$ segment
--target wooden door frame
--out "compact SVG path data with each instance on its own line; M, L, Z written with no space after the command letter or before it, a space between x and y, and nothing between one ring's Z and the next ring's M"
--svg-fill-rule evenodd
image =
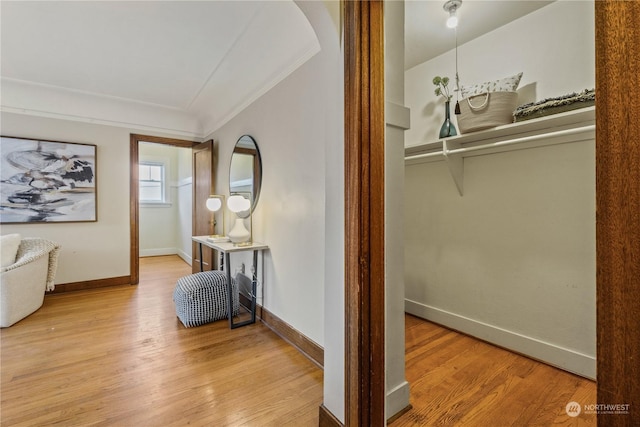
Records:
M597 414L598 424L605 426L631 426L632 420L640 419L640 337L637 327L640 322L640 73L640 30L640 2L625 2L613 0L597 0L595 6L596 93L596 198L597 396L599 404L630 404L630 415ZM384 389L381 402L379 386L384 386L384 359L373 352L384 350L384 301L381 307L377 297L384 294L384 280L374 275L384 271L384 246L379 246L384 237L384 218L384 209L380 208L378 196L384 194L384 180L374 175L384 168L383 144L384 110L383 25L381 1L344 1L345 123L345 426L384 426Z
M385 359L384 334L385 324L384 217L384 141L385 127L384 104L384 61L383 2L379 0L371 1L344 1L345 30L344 53L345 163L345 426L381 426L385 424Z
M216 162L215 145L212 138L193 147L191 155L193 176L192 195L192 235L212 235L215 231L215 218L213 213L206 211L209 222L206 231L199 227L198 214L206 210L205 205L206 201L198 198L198 191L202 182L202 175L199 174L200 168L200 164L196 159L200 153L205 153L207 161L211 164L208 171L205 170L207 177L206 182L208 183L207 198L214 193L216 173ZM208 247L199 246L196 242L192 241L192 272L197 274L203 266L206 270L217 269L217 264L215 258L215 251ZM196 253L198 257L196 261Z
M597 396L598 404L630 404L630 415L600 414L596 417L600 426L630 426L640 418L640 242L640 106L640 28L640 2L630 1L599 0L595 2L596 67L596 252L597 314Z
M148 142L186 148L192 148L197 142L179 139L138 134L130 134L130 283L134 285L139 283L139 186L138 181L139 175L138 171L139 153L139 142Z

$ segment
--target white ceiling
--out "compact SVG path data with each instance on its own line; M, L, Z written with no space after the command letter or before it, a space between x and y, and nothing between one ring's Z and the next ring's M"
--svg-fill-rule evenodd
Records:
M292 0L268 1L4 1L0 3L1 25L2 110L54 115L67 109L67 116L93 119L109 110L120 110L120 117L109 122L139 123L145 120L130 105L144 106L146 115L162 110L159 115L165 123L169 114L186 116L199 128L186 131L202 137L219 127L318 52L320 48L313 28ZM410 68L454 47L454 32L445 26L447 14L442 8L444 1L407 0L405 7L405 68ZM550 1L498 1L464 0L460 10L459 43L463 43L543 6ZM87 102L73 110L72 95L101 100L108 105L85 114ZM50 97L45 102L29 104L45 94ZM165 129L178 132L181 125L172 124ZM113 107L124 102L127 108ZM64 95L51 97L53 92Z
M185 112L210 125L205 127L219 126L320 50L312 28L298 7L291 1L264 2L260 1L1 1L1 72L3 83L24 82L105 97L116 98Z
M411 68L454 48L455 44L455 30L446 27L446 21L449 15L443 8L445 1L431 0L407 0L405 4L405 69ZM462 0L462 5L456 13L459 19L458 34L458 43L462 44L480 36L551 3L553 1L503 0Z

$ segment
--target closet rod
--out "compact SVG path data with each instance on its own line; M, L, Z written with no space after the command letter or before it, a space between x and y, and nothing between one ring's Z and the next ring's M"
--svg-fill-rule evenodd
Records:
M439 156L444 155L446 151L446 155L463 153L510 145L521 143L534 141L547 138L570 135L595 130L595 124L582 127L564 130L555 131L542 134L496 142L470 147L465 147L451 150L442 150L418 155L406 156L404 160L411 160ZM444 143L447 140L443 140Z

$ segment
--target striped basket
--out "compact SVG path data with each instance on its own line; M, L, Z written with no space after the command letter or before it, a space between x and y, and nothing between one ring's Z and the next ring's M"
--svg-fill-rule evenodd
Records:
M513 113L517 106L518 93L514 92L488 92L462 99L459 103L461 114L457 116L457 121L459 129L461 133L466 133L494 127L511 123L514 121Z

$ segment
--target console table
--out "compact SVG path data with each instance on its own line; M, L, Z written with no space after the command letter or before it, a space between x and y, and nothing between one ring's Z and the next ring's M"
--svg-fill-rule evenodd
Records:
M224 256L224 263L226 274L228 290L228 307L229 325L231 329L250 324L255 323L256 309L256 302L258 267L258 254L260 251L267 250L269 246L254 241L251 245L237 246L230 242L215 242L208 240L208 236L192 236L192 240L199 244L200 264L200 271L203 271L202 252L202 246L204 245L217 251ZM247 307L240 303L251 315L250 319L235 323L233 319L232 284L231 279L230 258L230 254L236 252L245 252L248 251L253 251L253 260L251 292L249 296L250 302L250 307Z

